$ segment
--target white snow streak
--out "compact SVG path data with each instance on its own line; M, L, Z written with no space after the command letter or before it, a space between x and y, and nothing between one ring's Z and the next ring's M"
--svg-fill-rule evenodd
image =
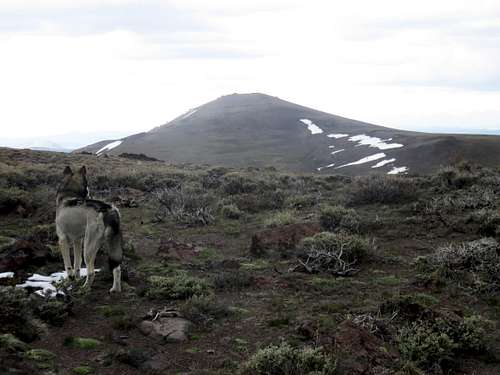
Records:
M348 140L354 142L358 142L358 145L367 145L370 147L379 148L377 149L384 150L398 148L403 147L403 144L393 143L386 143L392 140L392 138L384 140L377 137L373 137L363 134L360 135L356 135L349 138Z
M348 163L335 168L336 169L342 168L347 166L363 164L369 162L380 159L385 157L387 156L383 153L376 153L378 154L371 155L354 162Z
M319 134L323 133L323 130L320 128L310 120L308 119L300 119L300 122L305 123L303 124L307 125L308 130L314 135L315 134Z
M340 152L344 151L346 149L342 149L338 150L331 152L331 155L333 155Z
M40 289L35 292L37 294L44 297L49 295L52 299L58 295L65 295L62 291L58 290L54 284L61 281L67 277L67 273L64 271L53 273L48 276L38 274L34 274L27 279L23 284L16 285L16 287L23 288L28 288L28 287ZM87 268L80 268L80 276L83 277L87 275ZM95 269L95 272L99 272L99 269Z
M185 115L181 117L181 119L185 119L189 117L194 114L194 113L198 111L198 108L194 108L196 109L192 109L188 111Z
M95 153L98 154L99 154L104 151L109 151L114 148L118 146L123 142L122 140L118 140L110 143L103 147Z
M408 171L408 168L404 166L402 167L395 167L390 171L387 174L393 175L406 172Z
M334 163L321 167L317 168L318 171L321 171L323 169L330 168L334 166L336 164Z
M340 139L338 138L343 138L349 136L348 134L339 134L331 133L333 134L328 134L327 137L331 138Z
M371 167L374 168L378 168L390 163L392 163L397 160L394 158L390 159L386 159L379 162L373 166Z
M14 272L2 272L4 273L0 273L0 279L3 278L13 278L14 276Z

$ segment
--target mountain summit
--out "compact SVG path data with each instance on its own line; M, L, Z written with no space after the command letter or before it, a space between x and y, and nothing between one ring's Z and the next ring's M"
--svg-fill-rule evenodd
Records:
M133 135L120 140L102 141L79 150L102 154L140 153L173 163L192 163L240 167L251 166L272 166L289 171L355 174L374 172L393 174L412 172L427 172L457 159L462 158L488 165L500 164L500 136L429 134L398 130L349 119L305 107L264 94L255 93L227 95L190 110L166 124L155 128L148 132Z

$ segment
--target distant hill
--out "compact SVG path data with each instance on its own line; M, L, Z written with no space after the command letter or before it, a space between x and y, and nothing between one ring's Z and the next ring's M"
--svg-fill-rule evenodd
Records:
M305 107L267 95L256 94L234 94L221 97L213 101L192 109L168 123L145 133L136 134L122 139L102 141L77 150L103 154L107 153L118 155L122 153L144 154L151 157L175 163L195 163L238 167L253 166L271 166L290 171L305 172L338 173L354 175L374 172L394 174L412 172L427 172L459 159L464 159L490 166L500 164L500 136L488 135L462 135L420 133L393 129L349 119Z

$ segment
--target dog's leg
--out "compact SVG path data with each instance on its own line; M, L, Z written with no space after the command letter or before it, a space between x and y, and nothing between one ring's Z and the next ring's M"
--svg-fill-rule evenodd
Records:
M113 269L113 283L112 287L109 292L112 293L120 293L121 291L121 266L119 265Z
M59 241L60 249L63 259L65 270L69 278L74 278L74 271L71 265L70 244L68 240L64 237L60 237Z
M82 239L77 241L74 241L73 245L74 249L74 266L75 276L78 280L80 277L80 272L82 261L82 256L84 240Z
M94 266L95 264L95 260L98 248L95 243L95 241L90 241L93 243L85 244L84 250L84 254L85 262L87 270L87 274L85 283L83 287L90 289L93 283L95 275L95 270Z
M109 267L113 274L113 285L109 292L112 293L117 292L117 293L121 292L121 264L123 255L121 234L112 234L108 233L107 239L108 243L108 259Z
M98 222L96 224L87 226L84 242L84 258L87 269L87 274L86 281L83 287L90 289L93 283L95 275L95 270L94 266L97 253L102 244L104 240L104 226L101 224L100 226ZM102 224L102 218L101 221Z

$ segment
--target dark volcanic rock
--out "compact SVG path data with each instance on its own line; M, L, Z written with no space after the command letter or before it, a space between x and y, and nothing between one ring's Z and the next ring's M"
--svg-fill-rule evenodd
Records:
M339 325L335 337L335 349L337 353L337 358L339 358L338 369L340 374L359 375L368 375L377 373L373 369L389 368L396 362L398 355L396 351L388 351L381 339L369 332L366 328L355 325L353 322L347 320Z

